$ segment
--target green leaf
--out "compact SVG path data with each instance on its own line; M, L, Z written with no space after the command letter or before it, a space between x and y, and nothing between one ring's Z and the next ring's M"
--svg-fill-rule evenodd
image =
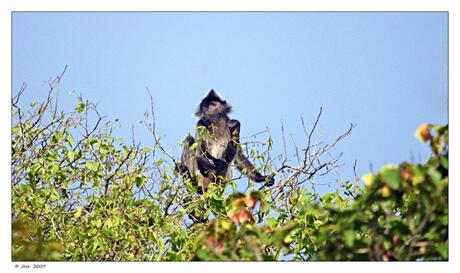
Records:
M444 259L448 259L448 245L446 244L440 244L438 247L438 251L442 257Z
M104 235L109 237L114 240L115 238L116 240L116 236L114 232L111 228L106 228L108 229L103 229L102 232Z
M144 154L148 154L152 152L152 149L148 147L145 147L141 148L140 152Z
M273 140L271 136L269 136L268 142L268 146L271 147L273 146Z
M446 131L447 133L448 127L447 125L437 125L432 128L440 135L443 135Z
M321 199L321 200L323 204L326 204L330 203L331 199L332 199L334 194L332 193L328 193L324 194L322 198Z
M74 138L73 140L72 136L68 135L65 137L65 141L71 145L75 144L74 143Z
M199 143L197 142L193 143L189 148L190 152L191 151L197 150L195 149L197 148Z
M137 176L136 175L135 182L135 183L137 187L141 187L147 180L147 178L143 175L142 174Z
M439 218L441 223L443 226L447 226L448 224L448 216L446 215L444 215Z
M344 189L350 190L353 186L354 185L348 182L350 181L346 181L344 187L346 188Z
M70 162L74 161L75 157L75 152L71 150L71 152L70 150L67 154L68 159Z
M388 169L383 169L381 173L382 180L392 189L394 190L398 190L401 184L402 180L399 169L395 168L386 168Z
M55 188L51 188L50 193L50 200L52 200L50 201L57 200L60 196L56 189Z
M86 164L86 167L91 170L95 172L98 170L98 167L96 163L92 161L88 161Z
M90 138L89 140L89 144L92 145L96 144L97 142L99 145L100 141L98 138Z
M98 228L102 226L102 220L100 219L98 219L92 222L92 224L96 227Z
M201 260L207 261L209 260L213 260L213 257L208 251L201 249L197 251L197 257Z
M233 192L237 192L237 186L235 182L234 181L230 181L230 184L232 188Z
M271 217L267 217L267 225L268 223L269 227L274 228L277 226L277 220L275 218Z
M166 161L163 159L158 159L155 163L156 166L160 166Z
M441 165L444 167L442 168L448 169L448 158L445 156L441 158Z
M348 230L344 231L343 237L345 245L349 247L353 247L354 243L355 236L355 232L352 230Z
M79 102L75 108L75 110L79 113L83 112L86 106L85 103L81 102L80 103Z
M316 219L313 223L315 227L316 228L317 228L324 224L323 221L317 219L317 221Z
M432 181L438 182L437 181L441 180L442 176L441 173L434 168L429 168L427 172L428 176L432 179Z
M231 222L226 220L222 220L221 223L223 229L228 231L232 227L232 223Z

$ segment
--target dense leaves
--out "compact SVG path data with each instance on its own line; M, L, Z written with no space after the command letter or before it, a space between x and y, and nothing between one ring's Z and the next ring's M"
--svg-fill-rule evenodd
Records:
M448 126L430 126L435 135L425 131L425 136L422 140L430 143L433 154L425 164L419 164L404 162L398 166L388 165L375 174L368 174L363 177L367 188L348 206L336 208L326 206L324 211L329 218L314 234L320 247L313 259L358 260L447 260L448 254Z
M94 104L77 97L75 108L71 112L59 111L52 94L59 81L51 82L48 99L41 103L33 102L27 112L19 104L20 93L12 100L13 112L12 139L12 260L131 261L244 260L257 261L280 260L448 260L448 127L424 124L417 131L417 137L430 145L432 155L425 164L405 162L399 165L386 165L379 172L363 175L364 188L358 178L354 184L344 180L337 191L320 196L315 191L314 177L323 176L335 169L339 156L329 161L322 161L322 155L331 155L330 149L351 131L353 127L331 144L313 148L310 141L321 112L310 133L306 132L308 142L303 155L297 151L295 161L299 166L290 166L288 156L271 156L274 140L270 136L266 142L245 143L245 151L258 165L263 172L276 174L277 183L271 188L259 188L251 181L243 181L240 176L228 182L226 189L212 184L203 195L196 194L197 186L179 176L174 169L177 160L164 148L155 132L154 120L145 122L155 141L154 147L142 147L137 143L128 144L112 134L117 122L107 122L98 112Z

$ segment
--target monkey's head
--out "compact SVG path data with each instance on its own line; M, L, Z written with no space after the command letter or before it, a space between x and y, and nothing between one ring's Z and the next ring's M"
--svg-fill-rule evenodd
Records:
M196 116L201 117L217 116L226 115L231 112L232 108L227 102L227 101L222 99L217 92L212 89L208 92L208 93L203 99L199 105L198 109L196 113L195 112Z

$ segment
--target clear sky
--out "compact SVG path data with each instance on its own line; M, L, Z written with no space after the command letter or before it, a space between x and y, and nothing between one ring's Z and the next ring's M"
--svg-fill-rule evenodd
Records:
M341 177L353 179L353 160L358 159L357 170L358 176L368 171L371 163L376 171L385 163L397 163L412 158L424 161L428 155L428 148L414 137L414 130L423 122L447 124L447 53L447 12L406 13L221 13L13 13L13 50L13 94L18 90L22 82L27 82L28 88L24 97L24 104L44 98L48 92L45 81L59 74L67 63L68 67L61 90L60 101L63 108L72 109L75 101L67 92L74 90L85 98L99 103L100 112L112 119L118 118L123 126L115 134L131 138L131 124L135 126L136 139L146 145L151 145L151 137L139 123L149 106L147 86L154 96L157 131L163 135L166 146L172 147L194 130L196 119L193 114L199 101L210 88L218 90L233 106L232 117L242 122L242 136L248 136L269 127L274 140L275 152L282 152L281 119L284 124L288 146L292 147L290 133L299 147L304 147L306 139L299 118L304 117L309 129L321 106L324 110L319 129L321 140L330 141L346 130L351 122L358 124L352 134L334 149L338 153L343 152ZM172 152L178 156L181 150L177 148Z

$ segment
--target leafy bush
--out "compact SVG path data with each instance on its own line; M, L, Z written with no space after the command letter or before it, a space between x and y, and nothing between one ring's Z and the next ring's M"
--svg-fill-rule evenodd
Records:
M374 174L368 174L363 177L367 188L348 207L340 208L326 207L325 212L328 216L328 220L314 233L320 247L314 259L358 260L446 260L448 256L448 126L434 126L425 124L420 127L417 134L421 140L430 144L433 154L425 164L417 164L405 162L398 166L386 165L378 172ZM420 130L425 131L425 136L420 137Z
M196 185L181 178L175 170L176 159L162 145L155 131L155 119L144 122L155 141L154 147L144 147L135 143L129 144L112 135L117 122L106 121L99 113L95 105L78 97L75 108L71 111L59 110L53 94L63 75L51 83L48 97L44 102L31 104L27 112L18 105L24 86L12 100L12 196L13 260L126 261L251 260L442 260L448 259L447 208L448 167L448 126L423 125L416 134L430 144L433 154L425 164L403 163L399 166L387 165L378 172L364 176L365 189L358 178L354 183L342 182L340 190L320 196L315 191L315 178L336 170L340 154L330 159L333 147L353 130L353 125L333 142L328 144L311 144L312 135L321 116L320 112L309 133L305 130L307 145L304 149L296 148L295 160L289 160L286 155L272 156L273 139L269 137L267 141L248 141L244 146L247 153L263 172L276 174L277 184L270 188L256 188L256 184L238 177L228 182L225 189L212 184L203 195L196 195ZM247 183L247 189L242 193L238 191L237 183Z

